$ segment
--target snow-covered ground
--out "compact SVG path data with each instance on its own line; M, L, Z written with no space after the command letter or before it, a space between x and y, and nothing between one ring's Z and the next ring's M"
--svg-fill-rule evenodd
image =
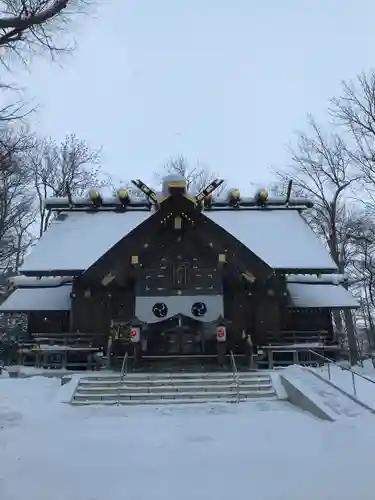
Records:
M69 391L66 386L60 388L60 380L40 377L21 379L0 378L0 500L107 500L112 499L153 500L221 500L251 498L267 500L372 500L375 495L375 487L372 475L375 444L375 417L343 419L334 423L320 421L282 401L257 403L202 405L157 408L147 407L75 407L62 403Z
M32 367L25 366L19 365L12 365L11 369L20 371L20 377L27 377L39 375L47 376L52 377L59 377L65 375L72 375L73 371L65 369L48 369ZM94 376L98 375L98 371L79 371L74 373L78 374L82 376ZM113 372L109 370L100 370L100 375L113 375Z

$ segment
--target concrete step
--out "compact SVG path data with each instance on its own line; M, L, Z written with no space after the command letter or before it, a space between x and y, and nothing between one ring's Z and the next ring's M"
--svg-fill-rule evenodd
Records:
M206 391L190 393L182 392L178 392L154 393L142 392L130 394L123 394L109 393L101 395L81 394L75 394L74 401L113 401L142 400L155 401L167 399L184 399L189 400L191 399L205 401L215 399L237 399L237 391L233 390L234 391L226 390L228 391L216 392L212 392ZM266 398L274 395L274 391L265 391L259 390L259 391L251 393L240 391L239 395L239 399Z
M162 380L173 380L177 379L189 381L189 380L202 379L219 380L224 380L228 378L233 378L233 372L228 373L204 373L206 374L198 373L154 373L151 374L147 373L139 374L129 373L123 377L128 380L135 381ZM80 377L82 381L99 381L115 382L120 379L120 374L114 376L97 375ZM254 372L238 372L238 377L248 380L256 380L270 377L269 373L261 372L260 373Z
M162 406L171 405L201 404L213 403L218 404L237 403L237 400L238 399L222 400L216 398L209 400L211 399L200 400L202 399L181 399L176 398L176 399L145 400L122 400L119 402L116 400L107 401L99 400L79 401L73 400L70 405L77 406L90 406L97 405L114 406L119 404L122 406L131 406L142 405L157 406L164 405ZM267 398L264 398L268 401L277 400L276 396L272 397ZM238 402L244 402L249 401L248 399L240 399Z
M159 387L189 386L193 387L199 385L209 385L213 386L215 385L219 386L227 384L233 384L233 377L228 377L230 378L220 380L214 379L204 379L200 378L187 380L178 378L165 380L130 380L125 378L123 382L120 380L108 382L109 381L102 381L96 380L94 381L80 380L80 386L90 388L98 388L102 387L109 388L117 388L123 385L130 387ZM263 377L265 378L253 379L244 379L240 378L238 379L239 385L260 386L272 384L269 377Z
M233 372L227 372L219 373L214 372L200 373L202 372L194 373L189 373L177 372L175 373L129 373L124 377L128 380L150 380L181 379L191 380L194 379L207 379L205 378L221 380L228 378L233 378ZM120 374L116 375L97 375L81 378L82 381L88 380L91 381L102 381L115 382L120 379ZM268 373L250 372L241 372L237 375L244 379L256 379L269 378Z
M238 374L238 383L234 380L233 373L177 373L166 373L128 374L122 381L119 376L94 376L81 378L74 394L73 404L162 404L166 401L172 402L177 401L186 403L195 402L227 401L267 399L278 399L269 373L249 372L242 374Z
M78 385L76 393L97 394L105 394L109 392L116 393L120 392L121 394L126 393L130 394L140 392L154 393L167 392L202 392L206 391L217 392L228 390L237 390L237 385L232 382L218 385L201 384L191 385L173 385L141 386L143 387L135 386L120 385L117 387L90 387ZM241 384L238 389L241 391L252 392L256 392L260 390L273 390L273 387L271 383L258 384L260 385Z

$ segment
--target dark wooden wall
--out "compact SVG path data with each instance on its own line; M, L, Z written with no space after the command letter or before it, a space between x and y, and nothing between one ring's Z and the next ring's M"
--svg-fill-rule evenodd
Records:
M67 311L39 311L37 312L30 312L28 315L28 331L30 334L37 333L60 333L69 332L69 321L70 313Z
M282 296L280 284L277 280L271 280L266 283L256 281L252 284L234 278L227 275L224 284L224 303L225 317L229 320L231 333L238 336L242 331L251 334L254 343L262 344L267 338L268 332L272 331L276 331L280 329L281 315L285 300Z
M288 308L284 314L281 329L287 331L305 331L324 330L331 331L332 323L331 314L329 310L325 309L318 309L314 308L310 309L300 309Z
M75 287L73 291L74 297L72 300L72 332L76 332L108 335L110 330L111 320L116 320L125 322L133 320L134 314L134 294L125 288L107 286L100 288L81 288Z

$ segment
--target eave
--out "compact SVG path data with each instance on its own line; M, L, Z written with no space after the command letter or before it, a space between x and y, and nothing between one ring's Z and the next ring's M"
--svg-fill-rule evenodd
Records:
M23 271L22 274L27 277L54 277L54 276L58 277L62 277L69 276L76 277L80 275L85 271L81 269L68 269L64 270L58 269L50 269L52 270L34 271Z
M337 268L336 267L328 268L315 268L308 267L304 268L277 268L276 271L277 274L296 274L301 275L305 274L309 275L330 274L337 272Z

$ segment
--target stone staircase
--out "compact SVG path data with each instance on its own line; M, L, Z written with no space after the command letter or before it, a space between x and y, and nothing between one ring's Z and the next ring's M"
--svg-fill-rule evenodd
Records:
M238 373L238 378L234 380L233 373L157 373L127 374L122 381L119 376L101 376L83 377L79 381L71 401L71 405L112 405L117 404L128 405L151 404L155 405L166 404L177 404L215 402L237 402L249 400L276 400L277 396L269 374L260 372Z

